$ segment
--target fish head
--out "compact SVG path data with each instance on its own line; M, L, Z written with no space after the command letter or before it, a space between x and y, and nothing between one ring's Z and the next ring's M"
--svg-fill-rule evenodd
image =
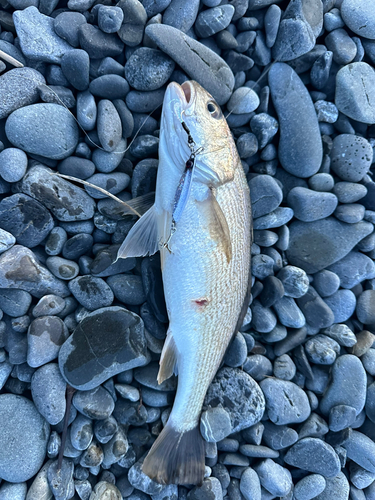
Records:
M164 139L163 143L167 150L173 162L183 171L191 153L188 140L189 134L193 141L193 148L197 153L195 158L196 164L194 179L215 188L234 179L234 172L239 162L239 156L231 133L225 118L219 106L208 92L195 81L187 81L180 85L174 81L167 86L163 104L162 125Z

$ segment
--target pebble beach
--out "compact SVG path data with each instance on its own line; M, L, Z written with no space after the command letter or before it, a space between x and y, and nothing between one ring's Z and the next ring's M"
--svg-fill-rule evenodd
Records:
M119 0L0 0L0 500L375 500L375 1L367 0ZM252 292L244 323L236 334L206 395L199 428L206 446L206 474L202 485L160 485L142 472L143 459L168 420L177 387L177 376L157 384L160 357L168 327L159 256L115 260L120 245L137 219L122 212L120 203L79 180L95 185L126 202L155 191L162 100L168 83L195 80L211 94L227 117L250 188L253 215ZM67 441L62 442L68 400ZM64 446L61 467L57 457Z

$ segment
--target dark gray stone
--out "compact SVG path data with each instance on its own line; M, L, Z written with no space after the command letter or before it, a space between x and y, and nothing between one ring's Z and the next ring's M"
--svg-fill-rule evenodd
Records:
M129 47L136 47L142 40L144 32L144 28L147 20L147 15L143 5L137 0L121 0L117 3L117 7L121 8L123 12L125 21L117 33L121 40Z
M0 418L2 423L0 433L0 475L4 480L17 483L26 481L34 476L40 469L45 459L47 444L49 437L49 425L39 413L32 402L24 397L11 394L2 394L0 397Z
M59 361L61 372L69 384L76 388L83 390L93 389L112 376L129 369L149 363L147 354L142 321L136 314L116 306L117 307L104 308L87 315L79 325L60 350ZM107 343L101 342L104 334ZM91 350L87 349L90 344ZM130 334L132 339L130 343Z
M282 325L286 327L293 328L301 328L306 324L306 320L304 315L297 305L294 299L285 295L272 305L277 314L279 320Z
M357 316L359 320L366 325L371 324L369 325L375 324L375 290L365 290L359 295L356 311Z
M253 217L256 218L266 215L276 209L280 204L283 197L281 188L274 178L268 175L257 175L250 180L249 184L252 203Z
M308 222L326 218L334 212L337 206L338 201L336 196L332 193L315 191L301 187L296 187L290 190L287 199L288 205L293 209L295 217L301 221Z
M354 41L350 37L344 29L339 28L332 31L326 36L325 40L325 44L329 51L333 52L333 59L336 63L340 65L344 65L349 63L353 61L357 53L357 47Z
M97 59L101 59L105 57L115 57L122 53L124 47L123 43L116 34L108 34L101 31L100 29L93 25L87 23L85 24L81 24L78 29L79 43L82 49L86 51L89 54L90 58Z
M125 76L130 85L137 90L144 91L151 91L156 90L163 86L169 79L175 67L175 63L166 55L161 51L145 47L136 50L128 60L125 66Z
M48 235L54 226L54 222L52 217L48 210L40 203L34 199L24 194L15 194L3 199L0 203L0 227L9 232L15 237L18 244L32 248L40 244Z
M79 91L83 91L87 89L89 85L89 71L90 63L89 56L86 51L79 49L74 49L76 50L71 50L65 54L63 56L61 60L61 68L65 77L72 86Z
M290 226L290 245L287 251L287 257L290 263L303 269L308 273L315 273L331 265L346 256L358 242L371 233L373 229L371 224L362 221L355 224L347 224L336 220L332 218L306 223L299 221L293 222ZM310 252L313 247L314 251Z
M79 34L78 30L80 25L87 23L86 19L84 15L78 12L73 12L65 11L57 15L54 20L54 29L57 35L61 38L65 40L73 47L79 47Z
M335 319L334 313L332 311L327 305L318 294L314 288L310 286L306 294L301 297L297 299L297 303L305 317L308 324L312 327L319 329L328 327L332 325Z
M315 473L320 474L326 478L336 477L339 473L341 469L341 465L338 457L333 448L328 444L317 438L304 438L290 448L285 457L285 461L290 465Z
M322 159L322 146L316 113L311 98L299 77L288 64L276 63L269 72L269 83L272 99L278 115L280 128L279 157L281 164L286 171L298 177L308 177L314 174L319 170ZM284 92L287 87L289 92Z
M232 72L226 63L217 55L212 51L203 45L189 37L180 31L170 26L155 24L147 27L145 31L147 35L185 71L193 79L202 85L215 99L219 105L226 103L231 96L234 85L234 77Z
M334 323L341 323L349 319L353 314L355 310L356 306L356 298L354 294L351 290L345 290L341 289L329 297L325 297L324 301L332 311L334 315Z
M123 67L121 67L121 75L115 74L105 74L100 76L96 78L90 82L89 91L95 96L103 98L112 100L117 99L124 99L129 91L129 85L127 81L122 77L123 71Z
M234 14L235 10L232 5L224 5L205 10L201 12L198 16L194 27L195 31L199 38L206 38L211 36L225 29L230 23Z

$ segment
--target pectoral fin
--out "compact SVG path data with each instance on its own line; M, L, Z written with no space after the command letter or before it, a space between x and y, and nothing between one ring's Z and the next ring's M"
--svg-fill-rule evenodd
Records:
M157 217L154 204L135 224L131 229L125 239L118 251L117 258L139 257L142 256L152 255L159 250L158 228L157 221Z
M163 348L160 361L160 366L157 378L158 384L161 384L165 380L169 378L174 374L177 374L177 349L172 335L169 330Z
M143 215L151 208L154 203L155 199L155 192L151 192L132 199L128 201L124 202L112 211L117 215L125 216L126 215L135 215L139 214L139 217Z
M229 227L225 216L211 189L209 195L205 200L201 202L204 208L207 212L208 217L211 236L222 244L224 252L227 258L228 264L231 260L232 256L232 246Z

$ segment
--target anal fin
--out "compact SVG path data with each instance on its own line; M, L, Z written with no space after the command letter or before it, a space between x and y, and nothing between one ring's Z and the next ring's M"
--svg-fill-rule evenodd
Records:
M160 384L165 380L169 378L174 374L176 374L177 358L177 348L172 335L170 331L169 331L166 338L161 355L159 372L157 378L158 384Z

